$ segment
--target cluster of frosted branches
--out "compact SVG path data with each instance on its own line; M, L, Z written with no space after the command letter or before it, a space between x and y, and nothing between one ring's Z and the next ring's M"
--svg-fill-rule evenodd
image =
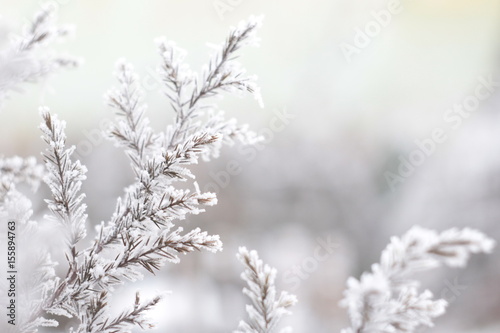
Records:
M30 24L24 27L23 31L18 34L11 33L6 47L0 51L0 104L7 97L10 91L20 90L20 84L27 82L36 82L61 68L77 66L79 62L76 58L67 55L57 54L51 50L47 49L47 44L59 39L66 37L71 30L69 26L57 26L55 23L55 6L50 6L46 5L36 14Z
M42 178L50 189L51 198L46 201L51 214L45 216L45 221L53 221L65 232L67 267L65 275L56 276L55 264L46 250L34 246L30 258L33 269L22 279L28 291L20 296L19 322L16 332L27 333L36 332L40 326L57 326L61 316L71 318L69 331L75 333L103 333L130 332L134 327L149 328L153 326L146 314L162 299L161 294L143 302L139 294L116 316L110 314L109 303L118 285L144 278L144 273L154 273L166 264L179 262L179 255L199 250L220 251L223 247L218 235L209 235L198 228L187 231L177 224L188 216L204 212L204 207L218 203L215 194L201 192L190 169L191 165L217 157L223 144L252 144L261 139L244 125L239 125L235 119L226 119L223 112L208 101L224 92L239 95L249 92L261 103L255 76L248 76L236 59L238 50L244 46L258 44L255 32L260 24L260 19L253 18L232 29L225 42L214 48L214 53L200 74L194 73L184 61L185 52L164 38L156 41L162 61L159 70L164 86L164 92L175 114L174 121L163 131L153 130L146 115L147 107L142 101L143 92L132 66L122 59L118 62L116 72L119 88L111 89L106 98L116 115L116 120L107 133L117 146L124 149L134 173L134 181L117 200L115 210L107 222L99 225L93 242L86 248L81 244L87 233L85 225L87 219L85 197L81 190L87 168L71 158L75 148L66 146L65 124L45 108L41 109L43 140L48 144L44 155L45 168L36 164L35 158L0 158L0 219L15 218L24 234L36 235L39 228L36 222L30 220L32 214L31 203L15 186L23 182L36 189ZM464 266L471 253L489 252L495 243L478 231L453 229L440 233L415 227L401 238L394 238L382 254L381 263L373 265L372 272L363 274L360 280L350 278L342 305L348 308L351 324L343 333L414 332L419 326L432 326L432 320L443 313L446 305L445 300L433 300L430 291L419 293L417 281L413 280L413 273L442 265ZM48 41L66 35L67 29L52 26L52 9L44 9L35 19L31 26L13 41L8 49L1 54L0 77L0 101L20 83L37 80L59 67L76 65L74 59L57 56L42 56L36 51ZM241 278L248 284L244 292L252 301L246 308L249 320L240 322L236 333L269 333L275 331L280 320L296 302L296 297L285 292L277 295L275 284L276 270L263 263L255 252L240 248L238 259L246 266ZM184 182L182 189L178 186L178 182Z
M16 221L19 241L34 246L26 250L27 257L18 258L20 270L19 285L24 287L18 297L19 317L20 321L27 320L26 314L30 313L39 306L38 302L33 300L38 298L43 289L47 288L54 283L55 276L54 269L55 264L46 250L37 248L36 237L39 232L38 224L34 221L30 220L33 214L31 201L16 186L22 182L30 186L33 191L37 189L44 175L43 165L38 165L34 157L26 158L16 157L0 158L0 221L2 225L7 225L7 221ZM37 326L51 325L50 321L42 319L37 321Z
M74 67L79 63L74 57L56 54L45 46L54 41L66 37L71 29L67 26L57 26L55 22L56 18L54 6L46 5L34 17L31 23L24 27L19 34L9 33L10 38L5 47L0 52L0 107L10 91L20 90L20 84L26 82L35 82L62 67ZM19 183L26 183L36 190L43 176L43 166L38 165L34 156L24 159L18 156L7 158L0 155L0 210L7 195L19 197L20 193L16 191L15 185Z
M46 174L43 165L38 164L36 158L32 157L24 158L18 156L10 157L0 156L0 220L4 222L13 220L17 222L16 229L20 242L32 245L24 251L25 256L18 258L19 271L18 284L20 288L17 298L18 302L18 321L26 324L16 331L33 332L40 326L54 326L58 323L53 320L41 317L31 320L30 313L40 313L44 307L43 301L47 292L53 289L57 282L57 278L54 269L56 265L47 250L40 246L40 228L36 221L30 220L33 214L31 201L24 195L17 185L22 183L26 184L35 191ZM70 67L76 65L76 60L69 57L53 55L44 46L49 42L66 35L69 29L54 26L54 10L47 7L38 13L31 24L19 35L11 34L12 38L4 49L0 51L0 106L11 90L20 90L19 85L24 82L34 82L46 76L61 67ZM10 331L13 327L9 327L4 331Z
M430 291L418 292L418 281L413 279L415 273L437 267L443 264L454 267L464 267L471 253L490 252L494 246L494 241L488 238L481 232L467 228L462 230L450 229L439 234L434 231L413 226L402 238L392 237L391 242L383 252L379 263L372 266L372 272L363 274L360 280L351 277L347 282L348 287L344 294L344 298L341 304L348 309L351 323L350 328L345 329L342 333L368 333L413 332L422 326L433 326L432 319L444 313L447 303L444 299L434 300Z
M231 144L237 141L248 145L260 139L245 126L239 126L234 119L226 120L215 105L205 103L209 98L224 92L240 94L245 91L258 96L255 78L244 75L244 71L236 61L236 53L242 46L255 44L255 31L261 21L253 18L232 29L226 41L214 54L200 75L193 73L182 61L183 51L164 40L158 42L162 62L160 70L165 86L165 92L175 112L174 123L168 126L164 132L155 132L145 114L147 107L142 101L143 93L131 65L122 60L118 62L116 71L119 87L111 90L107 95L108 104L115 110L117 118L108 133L117 146L122 147L130 159L135 178L122 197L118 198L115 211L109 221L98 226L97 235L89 248L78 249L80 241L85 238L86 207L81 189L86 170L78 161L71 160L75 147L66 147L65 124L45 108L41 108L43 138L48 147L43 155L47 174L44 179L51 191L52 198L46 202L52 214L45 219L57 221L66 233L68 269L64 277L56 277L52 274L45 274L41 279L41 288L27 318L21 323L21 332L34 332L38 326L55 326L59 315L79 320L70 332L126 332L136 325L145 328L153 326L146 317L147 312L160 301L161 296L142 302L138 295L129 309L114 317L110 317L108 305L117 285L143 278L144 272L155 272L168 262L178 263L179 256L196 250L221 251L222 245L218 235L209 235L198 228L185 232L181 226L176 226L177 221L185 219L188 214L198 214L204 211L203 207L217 204L215 194L201 192L188 166L218 156L222 142ZM273 276L267 268L263 272L269 297L262 301L267 302L274 295ZM192 189L180 189L174 186L179 181L190 182ZM273 311L278 314L285 305L280 303ZM46 319L49 314L57 319Z
M33 213L31 201L15 186L20 183L24 183L30 186L33 191L37 189L45 173L43 166L38 164L33 157L24 159L18 156L10 158L0 158L0 220L5 226L8 221L16 221L19 242L32 245L24 251L24 256L18 258L19 272L19 286L23 286L18 295L19 322L31 323L20 331L32 332L39 326L52 326L56 323L52 320L41 318L31 322L29 317L29 313L40 311L42 305L40 300L47 291L53 288L57 280L54 269L56 265L47 250L38 246L44 243L39 240L40 229L37 222L30 219Z
M236 333L269 333L274 331L279 321L283 315L291 314L288 309L298 301L295 296L283 291L277 296L274 283L276 275L276 270L265 264L260 260L256 251L249 251L245 248L241 247L237 256L240 261L244 264L245 269L241 276L244 281L248 284L248 288L244 288L243 292L250 298L252 304L246 306L246 310L249 316L249 322L241 321ZM289 330L285 328L280 332L285 332Z

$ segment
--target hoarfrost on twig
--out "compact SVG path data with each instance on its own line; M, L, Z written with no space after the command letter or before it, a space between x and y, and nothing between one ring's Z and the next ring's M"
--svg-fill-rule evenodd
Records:
M450 229L440 233L419 227L414 227L401 238L393 237L390 243L382 253L380 263L372 265L372 272L364 273L359 280L351 277L347 282L347 287L341 305L347 308L351 322L351 326L342 332L347 333L412 332L422 326L433 326L432 320L445 312L447 302L442 299L434 300L431 292L427 290L421 293L418 290L419 282L413 279L416 272L432 269L443 264L452 267L464 267L471 253L491 252L495 243L479 231L467 228L461 230L457 229Z
M175 224L190 214L198 214L204 211L203 207L217 204L215 193L202 193L189 166L217 156L222 143L231 144L238 140L245 144L256 142L256 135L245 126L238 126L235 120L226 121L215 105L204 104L207 99L225 91L239 94L245 91L255 94L258 90L252 78L244 75L244 71L235 62L236 51L253 40L259 21L252 19L231 31L227 40L211 59L201 76L194 75L183 62L182 53L169 42L159 42L159 48L162 58L162 72L166 90L176 116L173 123L163 133L153 130L146 115L147 107L142 101L143 93L132 65L123 60L118 61L116 71L119 87L109 91L105 98L116 113L116 122L109 128L108 135L118 146L123 148L130 160L136 178L117 201L116 208L108 223L102 223L91 246L78 250L78 246L86 235L86 207L81 189L87 169L79 162L71 160L75 147L66 147L65 122L60 120L46 108L41 108L43 140L48 144L44 156L46 171L44 179L53 196L46 201L52 214L47 217L58 222L67 235L68 250L66 254L69 266L64 278L46 274L43 291L39 299L21 325L23 333L35 331L38 326L57 324L57 316L73 317L78 321L71 331L80 333L115 332L126 332L136 325L145 328L153 325L147 318L147 312L161 300L159 296L143 303L137 294L132 310L125 310L116 317L111 317L108 310L115 286L142 278L145 272L154 273L167 263L179 263L179 255L199 250L222 251L222 243L217 235L211 235L197 228L187 231ZM5 175L6 190L16 182L25 181L36 185L33 169L19 165L15 167L6 159L3 163L11 171ZM37 41L46 38L38 29L49 18L42 15L37 21L31 39L22 39L19 45L23 50L32 48ZM180 189L175 186L177 181L189 181L192 189ZM56 319L43 319L47 314L54 315Z
M248 286L243 289L243 293L249 297L252 302L246 308L249 318L248 322L241 321L235 333L269 333L274 331L278 323L283 316L290 314L288 308L294 305L297 301L296 297L284 291L277 295L275 286L276 270L265 264L260 260L256 251L249 251L244 247L240 247L237 257L245 267L245 269L241 276ZM289 331L286 327L281 332Z
M0 107L11 91L21 91L21 83L36 82L57 71L62 68L70 68L78 66L81 61L75 57L62 54L58 54L47 48L47 45L56 40L66 38L72 29L70 26L59 26L55 24L56 16L56 6L50 5L44 5L42 9L35 15L31 23L24 27L23 31L18 34L12 34L8 44L6 48L0 51Z

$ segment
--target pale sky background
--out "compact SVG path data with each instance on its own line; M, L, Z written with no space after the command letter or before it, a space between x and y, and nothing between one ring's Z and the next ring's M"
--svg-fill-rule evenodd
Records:
M26 94L7 103L1 119L11 123L2 129L1 140L18 136L18 145L39 136L33 129L38 122L36 109L41 104L47 105L70 123L69 129L77 139L82 129L96 127L99 119L110 116L109 110L104 106L102 96L114 82L111 73L118 58L125 57L134 64L139 74L143 76L154 70L159 60L153 41L155 37L166 36L188 51L188 59L196 69L209 56L205 43L222 41L229 26L253 14L265 14L265 21L261 33L262 48L245 50L242 60L249 72L259 76L266 108L261 111L253 100L229 98L223 103L227 111L244 114L243 118L259 126L270 114L269 109L284 106L301 118L294 125L295 133L304 133L310 139L329 142L336 133L348 130L377 142L426 135L430 129L441 121L444 110L467 94L477 83L477 76L490 74L497 65L500 27L500 0L468 1L403 1L403 12L393 17L391 22L348 64L339 47L342 42L352 43L356 28L363 29L372 19L370 12L387 8L387 1L368 2L343 0L327 1L242 1L221 18L215 8L216 1L168 1L162 0L136 1L94 1L60 0L60 21L75 24L77 29L73 40L57 47L85 59L85 65L77 70L63 73L50 79L44 87L28 86ZM37 9L39 1L25 1L1 0L0 13L14 28ZM154 120L167 113L162 95L151 91L147 98ZM10 145L13 151L22 147Z

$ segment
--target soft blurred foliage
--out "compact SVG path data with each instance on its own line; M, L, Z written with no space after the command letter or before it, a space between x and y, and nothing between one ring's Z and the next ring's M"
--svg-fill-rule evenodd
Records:
M188 50L188 59L195 69L208 58L207 41L220 42L230 26L252 14L265 14L261 48L246 51L242 61L251 73L258 74L266 107L261 110L253 99L227 99L222 102L224 109L267 136L267 142L256 150L226 149L219 160L196 168L201 188L216 189L220 203L200 216L191 217L186 223L221 235L226 250L218 255L203 253L186 256L181 264L170 266L155 278L134 285L122 295L131 298L136 288L152 293L157 289L174 291L154 314L160 325L154 332L217 332L233 330L244 313L240 267L235 257L239 244L258 250L261 257L279 270L278 287L296 292L300 304L293 309L294 316L286 320L298 332L332 332L345 326L346 314L338 305L347 277L368 270L392 235L401 234L415 224L440 230L453 226L478 228L498 241L500 234L500 90L494 92L454 130L445 120L446 111L475 93L480 77L498 79L500 35L500 0L435 0L403 1L403 10L348 63L339 45L353 42L357 30L374 20L370 12L388 8L387 1L317 0L236 1L110 0L58 0L61 21L77 25L74 39L57 47L86 59L83 67L51 77L44 85L28 86L23 95L14 94L1 112L0 153L39 156L41 146L37 108L42 103L68 122L68 135L89 170L85 188L91 224L106 221L113 210L116 198L133 178L127 161L121 152L100 136L101 119L112 119L112 113L103 103L102 94L115 83L111 74L116 60L124 56L134 64L148 92L149 115L159 129L174 117L153 73L159 61L153 39L162 35ZM498 285L500 258L497 251L491 255L474 257L466 270L443 270L424 276L424 286L450 301L449 312L428 332L499 332L500 292ZM386 172L397 172L399 162L418 148L415 142L431 138L434 128L444 128L447 139L392 190L386 179ZM0 0L2 39L29 19L43 1ZM338 244L328 258L311 265L317 246L329 236ZM278 130L272 131L277 113L284 111L296 116ZM289 282L296 266L305 266L309 271L299 284ZM223 2L232 9L220 15L214 6ZM236 175L226 173L229 164L240 166ZM456 279L461 287L450 292L450 286Z

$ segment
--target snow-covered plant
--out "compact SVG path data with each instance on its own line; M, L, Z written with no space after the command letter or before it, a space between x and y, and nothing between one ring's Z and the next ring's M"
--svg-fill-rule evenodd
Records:
M72 28L68 26L56 26L55 6L46 5L35 16L31 23L25 26L21 33L9 33L9 41L2 41L3 47L0 51L0 109L11 91L21 91L21 83L28 83L37 82L60 69L67 67L75 67L80 61L70 56L58 54L46 46L50 43L65 38ZM13 219L18 222L20 239L24 242L34 242L39 232L39 225L30 219L32 215L31 202L17 188L17 184L24 183L30 186L32 190L36 190L45 174L43 165L38 164L35 157L22 158L18 156L10 157L0 156L0 218L7 220ZM23 270L23 274L18 278L23 286L23 292L19 295L20 303L19 319L29 323L23 330L30 331L38 326L55 324L52 320L42 319L30 322L29 317L30 313L38 311L44 305L34 300L57 282L54 269L56 263L52 261L49 253L42 249L28 249L25 257L30 257L31 269Z
M37 189L41 181L43 174L43 167L37 163L35 157L30 157L24 159L18 156L8 158L0 157L0 203L3 201L7 193L15 190L15 185L21 183L27 183L33 190Z
M27 82L36 82L61 68L68 67L75 67L80 62L75 57L59 54L48 48L48 44L56 40L65 38L72 29L68 26L56 26L56 6L44 5L42 9L35 15L31 23L25 26L20 33L9 33L9 41L3 41L0 53L0 109L11 91L17 91L21 90L20 84ZM22 182L26 183L36 190L43 176L43 167L38 165L35 157L22 158L18 156L12 157L5 157L0 155L0 209L7 193L15 191L15 185Z
M60 39L64 39L72 29L68 26L56 26L56 6L44 5L42 9L35 15L31 23L25 26L20 33L9 33L9 41L3 41L0 53L0 109L11 91L21 91L21 83L36 82L62 68L70 68L78 65L79 60L71 56L58 54L46 46L50 43ZM18 156L6 157L0 155L0 212L5 210L5 199L12 203L14 198L23 197L20 193L16 191L16 185L20 183L27 183L35 191L38 187L44 174L43 166L38 164L35 157L22 158ZM9 193L10 198L6 198Z
M288 308L295 304L297 300L295 296L283 291L277 297L275 286L276 269L272 268L264 263L260 260L256 251L248 251L245 247L241 247L237 256L245 267L245 271L241 275L242 279L248 284L248 288L244 288L243 292L250 298L252 304L246 306L246 310L249 316L249 322L241 321L238 328L237 333L269 333L274 331L279 321L283 315L290 314ZM285 332L289 330L285 328L280 332Z
M21 319L20 332L35 332L39 326L57 326L59 316L77 319L77 323L71 328L70 332L128 332L135 326L146 328L151 326L146 313L160 301L161 294L143 302L138 294L128 309L116 316L110 316L108 303L115 291L115 286L143 278L145 270L153 273L167 263L179 263L179 255L197 250L220 251L223 246L218 235L209 235L198 228L185 232L177 223L189 214L198 214L204 211L203 207L216 204L216 194L201 192L188 166L218 156L222 144L251 144L258 141L258 137L245 126L239 126L235 119L226 120L215 104L207 104L208 98L220 95L224 91L240 95L246 92L251 93L260 101L259 91L253 76L247 76L236 59L236 53L241 47L258 43L255 34L261 19L252 18L232 29L226 41L216 48L200 76L191 71L183 61L185 52L163 38L157 41L162 60L160 71L165 87L165 92L175 112L174 122L163 131L158 132L154 130L145 114L147 107L142 101L143 93L131 65L122 60L117 63L116 76L120 85L106 95L107 102L115 111L117 118L107 134L116 144L124 149L131 162L135 180L117 201L115 210L109 221L97 226L97 234L89 248L82 247L81 242L87 236L85 195L80 191L85 178L86 168L77 160L72 159L75 148L66 146L65 122L60 120L45 107L40 110L42 121L40 128L48 148L43 154L46 174L44 178L52 196L46 201L50 212L43 220L59 225L65 234L67 269L65 276L56 276L49 254L41 250L39 264L33 268L31 298ZM275 271L262 264L253 252L247 256L242 249L241 255L248 267L246 274L250 288L246 292L258 308L248 307L252 323L240 327L247 332L270 332L287 307L294 303L294 298L284 293L277 301L273 287ZM3 197L12 198L22 194L13 191L15 182L25 181L36 186L42 172L32 160L20 161L13 159L1 161ZM25 49L31 48L33 43L46 37L43 28L49 15L45 12L33 24L31 44L28 38L19 44ZM26 201L24 219L19 223L37 226L36 222L27 222L31 214L29 199ZM180 180L188 184L181 188L175 186Z
M380 263L372 265L372 272L363 274L360 280L351 277L348 281L342 305L348 309L351 325L342 333L368 333L413 332L422 326L433 326L432 319L444 314L447 303L444 299L433 300L431 291L418 292L419 283L414 278L415 273L445 265L453 267L461 267L465 266L471 253L490 253L496 243L480 232L472 229L450 229L440 233L418 227L413 227L401 238L393 237L390 243L382 253Z
M71 56L57 53L47 47L48 44L57 40L64 39L71 31L71 26L59 26L55 24L56 16L56 6L45 5L34 17L32 22L24 27L22 31L18 33L10 33L8 40L0 51L0 106L11 91L17 91L21 90L20 84L27 82L35 82L62 68L70 68L78 65L79 60Z
M37 239L42 225L56 225L64 234L64 252L67 262L65 274L57 275L49 249L37 246L27 250L31 265L18 277L24 289L19 296L20 308L15 332L32 333L44 326L55 327L63 320L70 323L69 333L108 333L129 332L136 327L149 328L153 326L147 313L161 301L163 294L144 301L139 294L115 316L108 306L118 286L144 278L144 274L153 273L169 263L179 263L179 255L200 250L215 252L222 250L222 243L218 235L210 235L198 228L185 231L181 223L188 216L204 212L204 207L217 204L216 194L201 191L190 168L193 164L218 157L223 144L253 144L261 139L245 125L239 125L235 119L226 119L223 112L209 100L225 92L238 95L250 93L262 104L255 77L247 75L236 59L238 50L245 46L259 44L255 34L261 19L253 18L231 29L226 41L214 47L214 52L200 74L194 73L184 61L185 51L163 38L156 40L161 59L159 73L164 85L164 92L175 114L173 122L162 131L155 130L146 116L147 107L142 100L144 94L131 64L121 59L116 65L116 76L119 86L109 91L105 98L116 115L116 120L107 131L107 137L124 150L130 161L135 179L117 200L114 212L110 218L96 227L96 234L87 247L83 243L87 239L85 194L81 190L87 169L72 157L76 147L66 145L65 123L46 108L40 108L42 138L48 146L43 154L44 165L38 165L35 158L0 158L0 217L1 221L16 220L25 242ZM416 227L400 238L394 237L382 254L380 263L372 265L372 272L363 274L360 279L350 278L341 304L348 309L351 325L343 333L413 332L421 326L431 326L434 318L444 313L447 301L433 299L430 291L419 292L419 284L414 278L414 273L443 265L464 267L471 253L490 252L495 243L478 231L470 229L451 229L441 233ZM75 59L43 52L45 43L67 35L67 29L53 26L53 10L48 7L38 14L30 27L11 42L0 55L0 101L24 82L36 81L59 68L77 65ZM249 320L241 321L235 333L270 333L275 331L280 320L296 302L295 296L282 291L278 296L275 285L276 270L263 263L255 252L241 247L237 256L246 268L240 277L248 284L243 291L252 301L246 308ZM32 220L32 203L16 186L22 182L36 190L42 179L48 186L52 197L46 200L48 212L41 223ZM10 325L5 331L14 331Z

